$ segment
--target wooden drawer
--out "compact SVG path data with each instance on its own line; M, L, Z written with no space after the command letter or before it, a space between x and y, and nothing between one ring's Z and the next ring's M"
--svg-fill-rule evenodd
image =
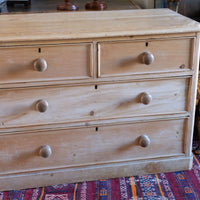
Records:
M91 44L87 43L83 43L74 45L76 44L61 45L49 46L11 47L0 48L0 53L1 57L0 62L0 83L19 82L42 81L53 80L73 79L88 78L92 76L92 65ZM37 68L34 68L34 66L38 60L38 58L42 58L46 61L46 65L43 60L43 62L38 63ZM45 70L43 71L36 71L38 70ZM47 68L45 68L47 63Z
M193 48L194 39L190 38L184 38L186 39L155 40L141 41L135 42L131 41L123 42L102 42L98 44L98 58L99 62L98 71L98 76L101 77L112 76L129 75L147 73L155 73L166 72L181 71L189 69L193 67L190 59L192 58ZM147 52L154 56L154 61L150 59L152 59L149 54L144 54L144 52ZM152 63L143 64L147 61L152 61Z
M67 167L94 164L118 162L131 160L166 157L171 156L183 155L184 151L184 120L176 120L172 121L167 121L149 122L137 124L110 126L95 128L87 128L67 130L59 130L44 132L38 132L10 135L0 135L0 173L5 173L30 170L37 170ZM146 135L150 141L149 147L141 147L139 143L141 135ZM51 156L46 158L40 156L42 146L49 145L52 153L51 155L49 149L43 147L42 154L44 156Z
M140 82L121 83L100 85L95 89L95 86L79 86L69 87L65 86L55 87L17 89L13 90L5 89L0 89L0 127L2 128L37 125L78 122L84 122L94 120L109 119L127 117L150 115L179 113L186 110L187 103L188 79L180 78L179 79L165 80L159 80ZM43 102L38 100L44 100L48 102L48 107ZM147 99L150 95L152 99ZM41 110L47 107L47 110ZM40 108L38 111L38 105Z

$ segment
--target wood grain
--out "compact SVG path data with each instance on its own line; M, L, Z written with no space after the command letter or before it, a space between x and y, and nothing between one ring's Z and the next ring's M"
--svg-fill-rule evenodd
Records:
M40 88L32 88L8 90L4 89L0 90L0 127L4 128L25 126L36 125L42 125L62 123L66 123L79 122L119 118L149 115L155 115L179 113L185 111L187 107L187 98L188 79L178 78L180 79L147 81L141 82L134 82L114 84L110 84L98 85L96 90L95 85L88 86L70 87L65 86ZM48 102L48 110L44 113L39 112L36 108L36 104L40 98ZM152 101L147 105L141 103L141 95L145 92L149 93L152 97Z
M88 79L93 75L92 70L93 66L91 61L93 56L91 50L91 44L84 43L82 44L66 44L53 46L49 45L31 46L12 47L4 48L0 48L1 59L0 68L0 83L23 82L31 82L53 80L60 79L58 80L67 79ZM45 60L47 64L47 68L45 71L41 72L34 69L34 63L39 57Z
M192 155L192 148L193 138L193 134L195 119L196 101L197 90L198 80L199 66L199 62L200 56L199 58L200 52L200 45L199 47L200 41L200 34L198 33L195 45L194 46L194 56L193 58L194 66L197 66L197 70L195 70L195 72L193 76L193 79L191 79L188 94L188 108L187 108L190 113L192 113L192 114L187 124L187 129L189 130L188 132L186 141L188 141L184 144L185 146L185 150L187 153L187 155Z
M98 50L99 48L99 67L98 65L99 73L98 73L99 77L113 76L117 76L133 74L146 73L154 73L172 71L181 71L189 69L192 69L191 63L192 49L194 42L194 38L186 38L184 39L158 40L133 41L121 42L107 42L99 43ZM154 57L154 61L149 65L145 65L142 61L142 56L144 52L150 52Z
M24 14L18 14L2 15L0 19L1 28L0 37L0 42L2 43L16 41L35 41L71 39L96 38L109 36L110 37L128 36L137 35L145 35L165 34L200 31L200 24L182 16L172 11L165 9L161 9L149 10L144 10L109 11L99 12L92 11L90 12L83 12L57 13L46 13ZM84 22L84 27L79 25Z
M117 162L120 163L124 161L131 161L140 159L144 160L154 158L183 155L183 145L182 145L184 137L184 120L174 120L172 121L162 121L116 126L107 126L96 128L95 127L91 128L54 131L42 132L35 132L26 134L2 135L0 137L1 154L0 161L0 173L11 173L40 170L71 167L76 166L94 165ZM149 146L145 148L140 146L139 141L140 135L147 134L151 142ZM51 155L47 158L40 156L40 150L44 145L48 145L51 149ZM166 127L170 127L170 129L166 129Z
M91 167L88 166L84 167L78 167L56 170L50 170L35 172L24 173L19 175L15 174L2 176L0 178L0 187L2 191L6 191L10 189L14 189L31 188L35 187L35 185L46 186L58 184L62 184L79 182L83 182L86 180L92 181L105 179L117 177L126 177L132 175L132 176L148 174L153 174L158 172L162 173L167 172L174 172L178 167L180 171L191 169L192 165L193 157L170 157L168 158L147 160L141 161L133 161L121 163L117 163L107 164Z

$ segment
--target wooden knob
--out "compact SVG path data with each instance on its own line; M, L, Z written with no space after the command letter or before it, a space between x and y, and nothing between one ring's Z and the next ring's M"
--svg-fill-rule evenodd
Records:
M52 153L51 147L49 145L45 145L41 147L40 146L39 154L41 157L46 158L50 157Z
M144 52L142 55L142 63L148 65L152 64L154 60L154 57L152 53L148 52Z
M34 63L34 69L37 71L42 72L46 70L47 68L47 61L46 63L45 59L41 58L38 58Z
M40 112L46 112L48 107L48 102L45 100L41 100L43 99L39 100L36 102L36 110Z
M150 144L150 138L146 135L141 135L139 138L139 145L142 147L148 147Z
M148 93L144 92L145 93L142 93L140 98L140 102L146 105L150 104L152 100L152 96Z

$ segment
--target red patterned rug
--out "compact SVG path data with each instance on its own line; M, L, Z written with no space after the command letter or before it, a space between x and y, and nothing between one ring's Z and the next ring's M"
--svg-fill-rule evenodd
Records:
M193 169L189 171L156 174L140 176L119 178L107 180L100 180L98 181L58 185L45 187L32 189L10 191L4 192L0 192L0 200L68 200L183 200L181 199L190 200L200 200L200 156L194 155L193 164Z

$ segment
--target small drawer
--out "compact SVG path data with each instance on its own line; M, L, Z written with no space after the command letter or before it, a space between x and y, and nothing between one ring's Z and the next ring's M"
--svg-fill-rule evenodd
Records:
M21 82L46 81L51 80L79 79L89 78L93 75L92 68L92 57L91 44L87 43L83 43L81 44L71 44L50 46L34 46L26 47L28 46L16 47L8 47L0 48L1 61L0 64L0 83Z
M184 131L184 124L185 120L175 120L173 121L162 121L110 126L65 130L59 130L44 132L37 132L7 135L0 135L0 173L9 173L23 171L29 171L69 167L119 162L143 159L156 158L173 156L184 155L184 140L185 136Z
M98 44L98 58L99 62L98 71L98 77L129 75L151 73L170 72L187 70L192 68L192 63L190 59L192 57L194 38L187 38L185 39L157 40L149 41L142 41L114 42L102 42Z
M73 86L75 87L65 86L32 88L0 89L0 128L18 127L23 126L56 124L78 122L82 122L118 118L141 116L152 116L166 114L182 113L187 110L187 102L189 79L181 78L175 79L138 82L107 84L99 85L95 87L94 85L82 86Z

